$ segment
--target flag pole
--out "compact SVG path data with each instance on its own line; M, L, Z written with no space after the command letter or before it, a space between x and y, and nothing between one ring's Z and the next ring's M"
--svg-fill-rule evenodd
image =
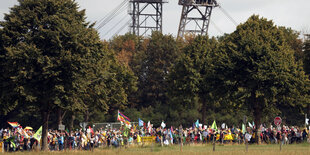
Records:
M182 151L183 147L182 149L183 145L183 129L181 124L179 128L180 142L180 149L181 153Z
M213 140L213 151L215 151L215 137L216 135L214 131Z

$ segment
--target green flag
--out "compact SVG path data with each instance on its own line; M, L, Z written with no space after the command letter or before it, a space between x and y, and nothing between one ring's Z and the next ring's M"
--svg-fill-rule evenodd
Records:
M245 124L242 124L242 133L245 134L246 130L246 128Z
M40 141L41 140L42 130L42 125L33 136L37 141Z
M128 137L129 131L129 127L128 129L126 125L123 133L124 137Z
M217 131L217 126L215 121L214 119L213 125L212 123L211 129L215 129L213 130Z

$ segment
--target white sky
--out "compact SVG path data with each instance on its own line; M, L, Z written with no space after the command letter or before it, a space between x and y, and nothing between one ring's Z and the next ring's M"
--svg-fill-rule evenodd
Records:
M256 14L267 18L274 21L277 25L290 27L296 30L309 33L310 31L310 0L217 0L224 9L239 23L245 22L251 15ZM91 22L98 21L104 17L124 0L76 0L81 9L86 9L87 20ZM163 5L163 33L168 34L177 35L181 12L182 7L178 5L178 0L169 0L169 3ZM130 18L127 14L127 6L121 14L113 19L105 26L99 30L101 39L108 39L116 33ZM225 33L229 33L235 30L235 25L221 12L219 8L214 8L211 19L220 30ZM9 8L17 4L17 0L0 0L0 20L3 20L4 13L9 13ZM223 35L213 24L210 24L209 33L212 36ZM128 26L118 34L124 34L129 30Z

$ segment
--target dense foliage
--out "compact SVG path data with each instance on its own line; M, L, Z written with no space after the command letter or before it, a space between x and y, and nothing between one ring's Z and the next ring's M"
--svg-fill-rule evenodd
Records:
M69 0L20 0L19 5L12 8L10 14L5 15L5 21L1 22L1 66L3 74L1 76L1 101L2 111L4 115L19 106L22 111L29 106L36 108L41 116L43 128L43 145L42 149L46 150L48 124L51 112L61 109L73 112L77 111L86 112L87 116L92 108L100 109L102 113L106 112L109 108L115 106L122 107L127 101L127 94L134 84L135 79L131 73L117 63L113 56L105 49L96 32L89 23L85 23L85 10L78 11L78 6L76 2Z

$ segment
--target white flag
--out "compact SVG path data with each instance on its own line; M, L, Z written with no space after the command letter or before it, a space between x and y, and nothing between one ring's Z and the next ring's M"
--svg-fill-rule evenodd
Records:
M151 133L152 131L152 126L149 120L148 123L148 132Z
M222 129L226 128L225 127L225 123L224 123L221 125Z
M309 124L309 120L310 119L306 118L305 123L307 126Z
M207 129L209 127L206 125L205 124L203 129Z
M249 122L248 121L249 127L253 128L253 125Z
M166 125L163 121L161 124L162 129L163 128L167 127L166 126Z

